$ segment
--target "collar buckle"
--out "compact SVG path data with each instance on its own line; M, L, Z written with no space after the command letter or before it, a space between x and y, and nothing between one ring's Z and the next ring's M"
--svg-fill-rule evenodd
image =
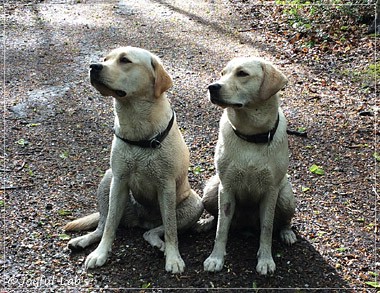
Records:
M154 137L151 141L150 139L150 148L154 149L158 149L161 148L161 142L155 138Z

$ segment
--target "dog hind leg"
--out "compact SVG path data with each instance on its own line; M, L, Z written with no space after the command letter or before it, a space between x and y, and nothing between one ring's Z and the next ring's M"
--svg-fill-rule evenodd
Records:
M165 243L162 239L162 238L164 235L165 230L163 225L157 227L147 231L143 234L143 237L151 246L156 247L163 252L165 251Z
M204 189L203 194L202 201L205 208L209 213L215 217L219 216L218 215L218 196L220 180L218 175L215 175L209 179Z
M188 198L187 198L178 205L176 209L177 229L180 232L184 231L195 226L204 209L202 201L198 194L195 191L191 190ZM165 232L164 227L165 226L161 225L148 231L143 234L144 239L150 244L154 247L158 248L164 252L165 250L165 243L162 239Z
M295 234L291 228L291 219L293 218L295 211L295 200L291 185L286 176L283 178L282 188L279 193L278 199L277 200L275 221L276 223L276 228L280 228L280 238L285 244L290 245L296 242L297 239Z
M75 238L69 241L68 246L71 250L78 249L82 249L94 243L99 242L103 233L105 222L107 216L108 210L108 201L110 184L112 179L112 174L111 170L107 170L100 183L97 190L97 202L99 213L95 213L69 223L64 227L65 230L70 231L78 231L93 226L93 224L97 222L97 226L96 230L86 235ZM82 222L86 221L86 223Z
M101 231L97 229L97 230L94 231L85 235L71 239L68 244L68 248L72 250L83 249L92 244L100 241L102 235L102 231Z
M214 176L210 178L206 184L203 193L202 202L206 211L212 216L204 219L199 219L199 220L194 227L195 232L206 232L210 230L215 227L217 223L218 209L218 196L220 179L219 179L218 175L214 175Z

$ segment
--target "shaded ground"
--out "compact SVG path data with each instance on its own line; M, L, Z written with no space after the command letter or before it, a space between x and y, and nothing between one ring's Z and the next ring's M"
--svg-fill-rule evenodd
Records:
M17 1L6 4L1 14L5 19L4 85L4 121L3 187L0 192L3 235L2 269L4 291L15 292L23 288L62 291L68 288L79 291L93 291L114 288L132 288L143 291L160 288L196 288L197 293L212 288L276 288L331 292L335 290L368 292L372 289L366 282L374 282L379 271L378 230L375 214L376 200L376 137L378 133L375 82L370 65L374 63L375 38L364 35L346 52L329 51L326 55L300 49L300 37L294 41L281 25L281 11L275 11L269 6L248 5L242 1L193 1L187 5L182 1L109 1L105 5L95 1L76 1L70 5L49 0L37 5L25 5ZM229 239L225 269L217 274L204 273L202 263L212 250L214 233L180 235L180 250L187 267L184 274L176 276L165 273L163 254L151 248L142 238L143 231L137 229L121 230L114 244L114 249L106 266L84 273L83 264L85 257L94 247L73 255L66 249L67 235L63 234L62 226L69 220L95 211L95 189L108 165L113 117L111 100L103 98L90 86L87 75L88 63L99 60L110 49L121 45L131 45L146 48L158 54L173 77L175 84L168 94L191 152L190 179L193 187L201 194L204 182L213 174L213 153L221 111L207 101L206 85L216 78L223 65L234 56L259 55L271 60L285 72L290 81L282 96L282 104L291 129L306 128L309 138L289 137L291 157L289 173L298 202L294 224L299 240L292 248L285 247L275 239L273 248L277 269L272 277L260 277L255 272L258 236L250 233L233 233ZM325 176L311 174L309 167L314 164L323 167Z

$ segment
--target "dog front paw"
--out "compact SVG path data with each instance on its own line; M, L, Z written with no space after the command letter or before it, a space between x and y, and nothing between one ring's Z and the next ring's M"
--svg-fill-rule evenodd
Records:
M182 258L180 257L181 256L173 258L167 257L166 260L165 268L167 272L172 272L170 273L176 274L184 272L185 266L185 264Z
M214 272L221 271L223 267L224 263L224 258L209 256L204 262L204 269L205 271Z
M87 256L85 263L85 269L87 270L93 268L102 266L106 262L108 255L109 254L104 252L100 249L98 247L97 249Z
M258 263L256 267L256 271L261 275L266 275L269 273L274 273L274 272L276 268L275 262L274 262L272 257L268 257L270 258L260 258L258 259Z

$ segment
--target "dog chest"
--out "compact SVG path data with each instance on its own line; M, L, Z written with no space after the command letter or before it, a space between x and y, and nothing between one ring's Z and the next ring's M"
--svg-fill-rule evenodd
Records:
M225 136L219 137L216 153L216 168L223 184L236 194L240 196L244 196L248 194L251 197L259 197L268 191L270 187L278 186L286 173L289 162L287 152L282 150L277 143L273 143L269 146L265 144L254 144L241 142L239 138L233 136L227 140Z
M111 161L111 166L113 175L123 179L127 182L130 189L139 190L137 189L145 190L146 193L154 186L155 178L158 176L155 156L149 155L145 150L139 151L133 151L125 152L122 154L115 152L113 153Z
M243 202L252 201L252 200L256 201L260 199L262 195L266 193L271 186L273 186L273 177L269 169L252 166L247 166L244 168L228 168L223 174L219 174L224 187L232 191L238 199Z

